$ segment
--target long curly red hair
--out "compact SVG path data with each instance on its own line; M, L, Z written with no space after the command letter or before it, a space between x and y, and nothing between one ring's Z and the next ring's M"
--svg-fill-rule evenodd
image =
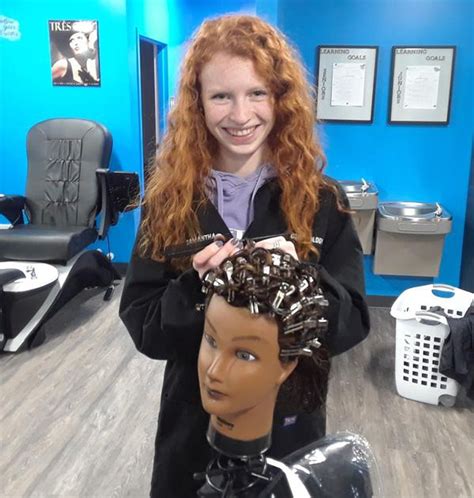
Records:
M264 79L272 94L274 105L275 124L267 139L267 159L276 170L281 191L281 205L289 230L297 235L296 249L300 258L306 258L311 252L318 253L311 241L313 219L319 208L318 193L324 181L321 172L325 164L325 158L314 130L315 120L315 98L299 57L281 32L258 17L243 15L229 15L205 21L192 38L181 69L181 77L174 107L170 111L167 131L156 157L143 202L144 213L138 245L140 254L163 261L162 250L169 245L181 243L201 233L195 209L206 201L206 182L218 150L218 143L207 129L200 101L200 73L204 65L219 51L252 60L257 74ZM176 260L174 266L184 268L190 263Z

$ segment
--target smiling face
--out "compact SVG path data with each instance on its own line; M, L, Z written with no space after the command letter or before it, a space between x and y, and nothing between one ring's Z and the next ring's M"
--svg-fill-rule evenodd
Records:
M203 68L200 74L201 94L201 102L204 110L205 120L209 131L219 143L219 149L218 168L230 172L242 170L247 174L255 170L262 162L267 138L274 125L273 98L265 82L255 71L253 62L249 59L238 57L219 51Z
M269 407L271 417L280 385L286 380L296 366L296 362L282 363L279 358L278 330L276 322L268 317L251 315L247 308L239 308L229 305L223 297L214 295L207 308L204 332L198 360L198 370L202 403L205 410L212 415L216 415L234 423L236 418L261 406Z

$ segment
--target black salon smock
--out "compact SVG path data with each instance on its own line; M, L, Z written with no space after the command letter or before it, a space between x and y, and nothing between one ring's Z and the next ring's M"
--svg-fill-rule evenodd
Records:
M120 306L120 314L138 350L149 357L167 361L164 377L155 449L151 496L161 498L191 498L202 483L193 480L193 473L203 471L211 458L211 451L205 437L208 424L208 416L201 407L197 371L197 359L203 330L204 314L196 310L195 305L204 301L198 274L192 269L179 273L168 264L142 258L134 252L128 269ZM342 353L364 339L369 331L369 314L364 300L365 292L362 249L350 215L337 209L335 194L330 190L323 187L320 191L320 208L315 218L313 230L313 242L320 252L319 260L314 256L309 260L319 267L322 289L329 302L327 343L332 355ZM310 414L299 414L295 422L276 413L271 448L267 455L279 458L325 435L325 409L320 409ZM275 178L261 187L255 196L253 221L243 237L274 236L288 231L280 205L280 188ZM210 201L197 212L203 236L220 233L231 236L228 228ZM348 205L346 195L339 188L344 204Z

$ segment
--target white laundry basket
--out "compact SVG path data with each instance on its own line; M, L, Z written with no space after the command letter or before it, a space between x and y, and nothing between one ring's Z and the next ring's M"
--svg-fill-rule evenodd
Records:
M440 307L449 317L460 318L464 316L474 299L474 294L448 285L435 284L411 288L403 292L392 305L391 314L396 320L396 346L395 375L397 391L402 397L436 405L440 403L446 406L453 406L459 387L457 382L439 373L439 367L443 345L446 338L449 333L449 328L446 318L428 310L433 307ZM434 290L446 297L434 294Z

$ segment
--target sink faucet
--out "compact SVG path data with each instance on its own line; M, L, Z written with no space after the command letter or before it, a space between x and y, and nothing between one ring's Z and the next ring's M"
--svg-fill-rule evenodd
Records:
M362 192L366 192L370 188L370 184L363 178L361 178L362 182L361 190Z
M28 265L26 269L26 272L30 274L30 279L37 279L37 276L35 271L35 267L32 265Z
M442 207L441 206L438 202L436 202L436 206L437 208L435 212L435 216L440 217L442 215L443 211Z

